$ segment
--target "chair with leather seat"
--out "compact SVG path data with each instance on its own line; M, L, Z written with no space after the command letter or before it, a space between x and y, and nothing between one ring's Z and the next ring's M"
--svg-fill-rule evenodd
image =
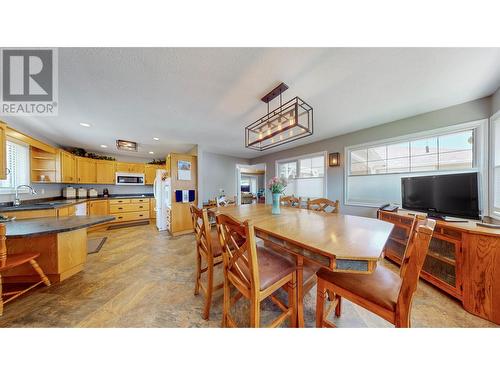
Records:
M209 319L211 303L213 292L223 287L222 283L214 286L214 270L217 265L222 264L222 251L215 228L211 229L206 209L199 209L192 204L190 207L196 243L196 274L194 295L199 295L200 287L205 295L205 302L203 316L205 320ZM207 283L205 287L201 280L202 274L207 272ZM204 261L205 267L201 268Z
M338 200L334 201L324 198L318 198L316 199L308 199L307 202L307 209L310 210L329 213L339 213L339 202Z
M372 274L361 274L334 272L322 268L317 274L318 282L317 292L316 327L336 327L327 317L334 308L336 317L341 316L341 301L343 297L383 318L398 327L411 327L410 318L413 294L416 290L420 273L428 251L432 235L436 224L435 220L428 219L423 217L416 217L413 222L399 274L393 272L379 264ZM334 294L334 300L325 313L324 309L326 297L328 290Z
M280 204L284 206L296 208L300 208L301 204L301 199L292 195L290 196L284 196L280 197Z
M3 308L4 304L11 301L44 282L47 287L51 285L49 280L35 259L39 257L40 253L29 252L11 255L7 256L6 237L6 229L5 224L0 224L0 316L3 316ZM18 290L6 292L3 292L2 287L2 273L28 263L31 265L40 278L40 280L26 288ZM7 296L6 300L2 299Z
M269 327L278 327L289 317L292 328L296 326L297 307L296 284L296 268L295 264L267 247L261 242L257 246L254 228L250 221L240 222L228 215L219 213L216 217L217 227L220 242L223 248L222 253L224 265L224 298L222 327L236 327L237 325L230 312L232 306L242 297L250 301L250 327L260 327L260 308L262 301L268 298L281 310L281 314L273 320ZM273 294L283 288L287 293L287 305ZM231 286L235 288L237 292L235 296L231 297Z

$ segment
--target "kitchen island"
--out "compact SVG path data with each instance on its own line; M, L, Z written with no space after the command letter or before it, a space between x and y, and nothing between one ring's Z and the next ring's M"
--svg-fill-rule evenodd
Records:
M34 219L16 220L6 223L6 236L7 254L18 254L26 252L35 252L39 253L38 263L52 283L60 282L79 272L83 269L87 256L87 228L114 220L115 216L102 216L92 215L90 216L48 217ZM37 281L39 277L29 265L13 269L2 274L3 283L20 283Z

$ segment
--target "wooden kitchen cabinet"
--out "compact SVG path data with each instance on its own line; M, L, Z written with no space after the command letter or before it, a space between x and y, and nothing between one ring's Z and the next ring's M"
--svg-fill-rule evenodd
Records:
M96 183L101 184L115 184L115 161L100 160L96 160Z
M60 150L59 153L59 166L60 172L59 181L65 183L74 183L77 181L76 170L76 156L66 151Z
M109 209L108 200L95 200L97 201L92 201L88 202L88 211L89 215L108 215L109 213Z
M116 172L137 173L145 173L145 168L144 164L140 163L116 162Z
M88 158L78 157L76 158L77 172L77 183L96 183L96 160Z
M154 182L156 175L156 171L160 169L165 169L165 165L163 165L145 164L145 184L148 185L152 185Z
M5 180L7 177L6 154L6 124L1 122L0 123L0 180Z

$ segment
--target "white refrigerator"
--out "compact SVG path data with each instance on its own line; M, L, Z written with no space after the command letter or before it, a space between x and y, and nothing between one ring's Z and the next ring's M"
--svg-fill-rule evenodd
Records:
M156 225L159 231L170 230L170 220L171 198L171 181L169 177L167 177L167 170L157 170L153 188L154 190L154 197L156 201L155 212L156 210Z

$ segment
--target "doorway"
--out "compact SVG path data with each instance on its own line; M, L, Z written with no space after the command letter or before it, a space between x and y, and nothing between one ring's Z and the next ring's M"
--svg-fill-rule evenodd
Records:
M266 204L266 196L265 192L267 179L266 174L266 164L262 163L261 164L249 165L236 164L236 172L237 176L236 180L237 204Z

